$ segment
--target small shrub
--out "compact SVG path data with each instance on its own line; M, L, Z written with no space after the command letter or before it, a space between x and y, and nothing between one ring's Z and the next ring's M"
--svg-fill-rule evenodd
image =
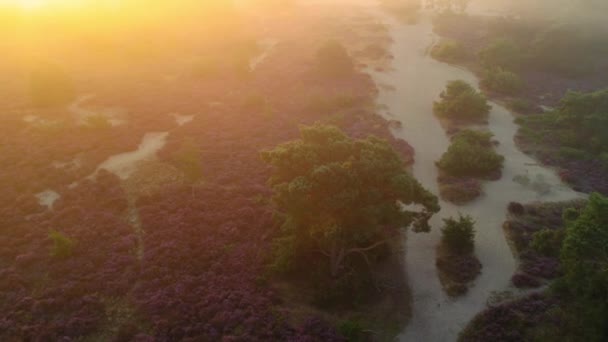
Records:
M525 209L524 207L521 203L515 202L510 202L508 206L508 212L514 215L521 215L525 213Z
M540 286L541 282L537 279L525 273L516 273L518 274L513 275L511 279L512 282L515 287L520 288L536 288Z
M449 81L446 88L440 95L441 100L434 103L433 110L436 115L452 119L469 120L478 120L486 118L490 111L491 107L484 96L467 83L461 80Z
M442 241L450 251L460 253L469 253L473 251L474 247L474 243L475 229L474 230L475 221L469 216L464 216L460 215L458 221L452 218L444 219L444 226L442 229Z
M431 52L431 56L436 59L440 61L453 62L463 59L466 54L464 47L459 42L453 41L442 40L442 41L432 47Z
M49 234L49 238L53 241L53 246L51 252L51 256L55 258L65 258L69 257L73 254L73 250L75 245L75 241L59 232L52 229Z
M502 68L496 68L492 69L488 69L485 71L481 80L481 86L491 91L503 94L514 94L518 93L522 90L523 86L523 82L521 78L516 74L510 71L506 70Z
M482 193L482 184L478 179L450 177L443 176L438 178L441 198L455 204L462 204L467 203L479 197Z

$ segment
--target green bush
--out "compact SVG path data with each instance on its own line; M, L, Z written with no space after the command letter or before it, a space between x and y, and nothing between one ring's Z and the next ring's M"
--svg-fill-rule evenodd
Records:
M440 61L453 62L461 60L465 57L466 51L462 45L458 42L454 41L443 40L432 47L431 52L431 56L436 59Z
M75 246L75 241L59 232L54 230L49 232L49 238L53 241L53 246L50 255L55 258L65 258L69 257L73 254L73 250Z
M485 119L489 114L491 107L484 96L463 80L449 81L446 88L440 95L441 100L434 103L433 108L436 115L448 118L466 120L476 120Z
M354 64L352 59L342 44L334 40L330 40L320 47L316 56L317 68L320 73L328 77L342 77L351 75L354 71Z
M544 229L533 234L531 246L535 251L543 255L553 257L558 255L560 251L564 236L564 230Z
M502 68L495 68L491 69L487 69L484 73L481 82L482 87L495 92L505 94L515 94L521 91L523 87L523 82L521 78L516 74L510 71L506 70Z
M442 243L451 251L457 253L469 253L473 251L474 247L475 228L474 230L475 221L468 215L465 216L459 215L458 221L452 218L444 219L444 226L441 230L442 234Z
M453 139L448 151L442 155L441 159L437 162L437 166L448 174L455 177L472 176L481 177L490 176L500 171L503 167L504 157L495 152L491 140L493 134L469 130L464 130L456 135Z

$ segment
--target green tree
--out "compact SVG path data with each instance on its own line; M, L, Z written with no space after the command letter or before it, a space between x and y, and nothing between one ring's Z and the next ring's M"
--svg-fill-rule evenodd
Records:
M570 288L578 297L589 299L608 307L608 198L595 193L590 195L588 204L583 210L578 218L568 223L561 253L562 264L565 272L565 279Z
M300 129L301 139L285 143L269 151L262 152L262 158L274 168L270 182L274 191L273 201L283 221L280 237L277 241L289 255L291 264L302 256L317 253L326 257L329 263L329 272L334 277L340 276L345 264L355 256L361 257L369 264L368 253L389 242L392 229L413 225L415 231L429 230L428 219L439 210L437 198L425 189L408 173L402 160L387 142L375 137L358 140L351 139L336 127L318 124ZM424 209L420 210L403 208L411 204L420 204Z
M487 103L487 99L470 85L464 81L461 80L449 81L446 88L440 95L441 100L434 103L434 111L436 115L452 119L471 120L477 120L486 118L489 113L491 106Z
M444 219L444 226L441 231L442 233L442 241L449 250L456 253L469 253L473 251L474 247L475 228L474 230L475 221L468 215L465 216L459 215L458 220L452 218Z

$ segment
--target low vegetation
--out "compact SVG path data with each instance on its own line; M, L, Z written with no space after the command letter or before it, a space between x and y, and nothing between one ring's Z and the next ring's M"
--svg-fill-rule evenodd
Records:
M471 122L478 122L486 119L490 111L491 107L484 96L467 83L461 80L455 80L448 83L446 89L440 95L440 101L435 102L433 107L436 115L449 120Z

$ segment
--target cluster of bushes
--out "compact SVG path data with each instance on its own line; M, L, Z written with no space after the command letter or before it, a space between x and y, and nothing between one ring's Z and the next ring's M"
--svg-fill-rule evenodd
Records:
M446 119L466 121L479 121L487 118L491 108L484 96L463 80L455 80L448 83L446 88L440 95L441 100L434 103L433 109L435 114Z
M608 89L588 93L570 92L564 96L557 108L550 112L529 117L525 117L518 120L521 126L517 136L518 142L526 148L534 148L537 155L543 162L552 165L558 165L567 171L564 175L564 180L573 184L582 191L597 191L608 194L608 182L603 175L607 169L602 161L608 148L608 97Z
M503 165L504 157L496 153L491 140L492 134L488 133L470 130L463 130L455 135L452 140L452 144L437 163L437 165L441 170L449 175L459 177L465 177L469 176L478 177L488 177L492 178L501 172Z
M520 222L520 227L527 222L527 227L536 227L533 239L527 243L535 249L540 248L543 253L554 255L557 249L562 277L556 280L548 290L513 301L493 306L476 316L461 334L459 340L464 341L484 341L489 339L505 341L536 340L548 341L559 340L569 341L573 340L602 341L608 338L605 322L608 312L608 285L606 267L608 263L605 248L608 238L608 198L593 193L586 204L580 202L527 206L525 213L537 215L536 219ZM525 274L516 274L513 282L523 287L540 285L537 279ZM551 224L562 220L562 224L548 233L546 229L538 228L545 224ZM567 209L570 205L574 205L573 209Z

